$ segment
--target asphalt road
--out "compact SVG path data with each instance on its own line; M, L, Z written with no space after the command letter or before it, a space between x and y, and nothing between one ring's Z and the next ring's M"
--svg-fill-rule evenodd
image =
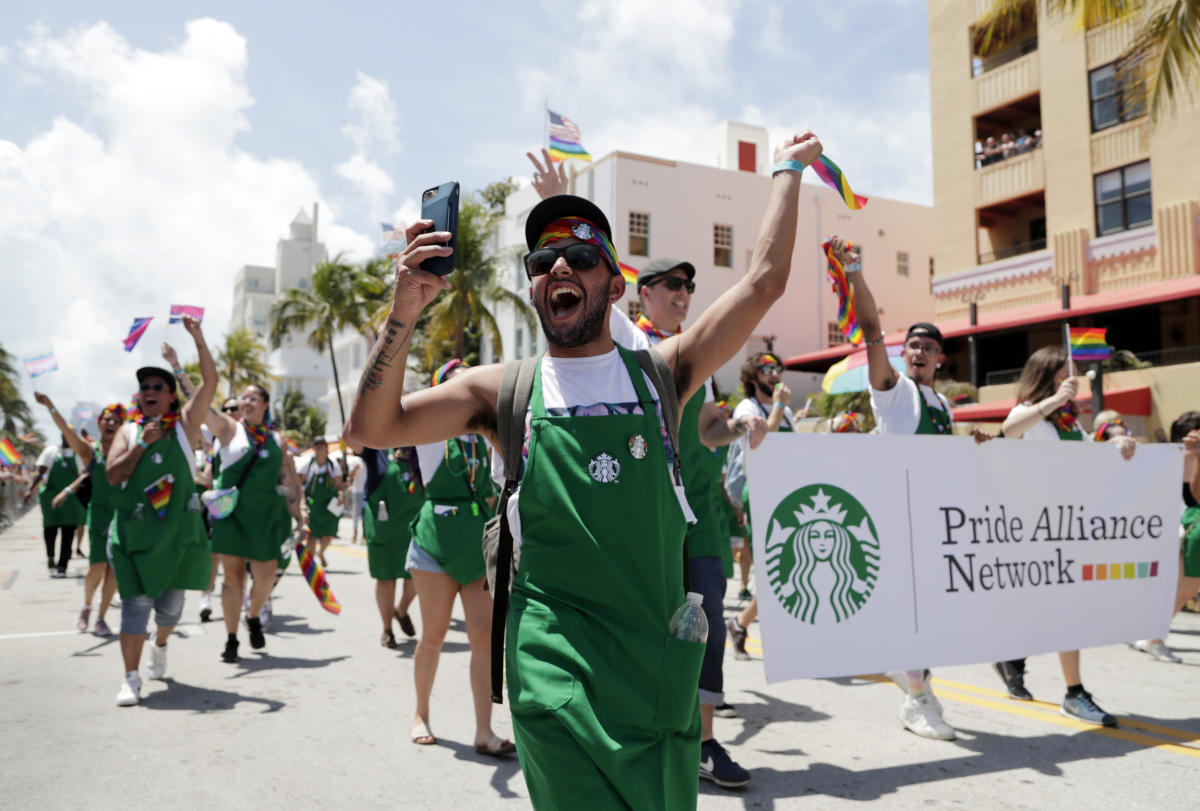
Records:
M345 608L338 617L321 610L294 564L278 588L266 652L250 652L243 628L243 661L233 666L219 661L224 636L218 605L213 623L198 623L198 594L189 593L182 623L172 639L166 680L145 683L141 706L118 709L113 702L123 674L116 639L74 632L86 561L72 560L67 580L51 580L45 572L37 509L0 535L0 780L4 808L255 808L526 808L528 797L516 758L499 761L474 753L466 639L458 610L443 653L434 692L432 726L440 745L418 748L407 739L414 704L410 639L395 651L383 648L363 546L340 542L329 551L329 584ZM837 808L875 801L890 808L1187 808L1200 804L1200 614L1177 617L1169 641L1186 663L1163 664L1121 645L1084 652L1084 681L1102 706L1121 717L1120 730L1097 730L1057 714L1063 687L1055 656L1033 657L1027 684L1040 701L1027 703L1008 700L988 665L946 668L935 673L935 689L960 735L956 742L927 741L904 731L896 718L901 694L876 676L766 684L756 642L750 663L726 658L727 695L740 717L716 720L717 737L754 776L746 789L728 792L702 782L699 808ZM512 736L504 706L496 709L495 728L500 735ZM120 609L113 607L108 622L117 629Z

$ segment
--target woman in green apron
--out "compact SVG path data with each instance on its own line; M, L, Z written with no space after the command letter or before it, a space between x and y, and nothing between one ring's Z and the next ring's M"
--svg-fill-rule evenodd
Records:
M225 413L210 415L209 424L220 443L219 464L214 490L238 489L236 505L228 515L213 519L212 550L221 554L223 571L222 604L227 637L221 659L232 664L238 660L237 626L241 613L248 561L252 581L247 616L251 647L258 650L266 646L260 615L275 582L280 555L281 521L280 498L287 498L291 515L302 525L307 524L307 511L294 480L294 463L277 432L270 430L268 419L269 394L262 386L250 385L244 390L239 401L239 420ZM279 481L293 480L288 496L282 497L277 489Z
M95 628L96 633L103 636L112 634L104 618L117 587L116 578L108 559L108 540L114 515L113 498L116 489L108 482L104 472L107 458L116 434L124 422L126 411L123 405L118 403L104 407L97 421L100 439L92 447L92 459L89 468L92 490L87 512L89 566L84 580L85 600L77 624L78 631L86 631L90 617L92 600L98 586L103 583Z
M77 528L85 522L85 507L72 490L67 490L87 469L86 460L81 457L89 446L63 421L61 446L47 445L37 460L37 473L25 495L25 501L30 500L36 489L41 510L48 571L51 577L64 578L72 550L72 542ZM62 419L46 395L38 394L37 401L49 408L56 421ZM67 496L58 508L54 506L54 498L66 490ZM60 535L59 552L56 564L55 553L55 537Z
M412 534L411 525L425 500L425 493L415 448L407 447L386 451L360 447L355 449L365 465L366 479L364 513L364 537L366 541L370 576L376 581L375 594L383 625L381 645L390 648L397 647L391 623L396 619L407 636L415 637L415 629L407 612L416 595L416 590L405 564ZM396 579L403 580L402 596L398 605L395 601Z
M1079 424L1074 399L1078 392L1078 384L1065 347L1061 345L1052 345L1036 350L1026 363L1017 384L1016 400L1018 404L1012 409L1002 425L1003 435L1008 438L1072 441L1093 441ZM1089 723L1112 727L1117 725L1117 719L1099 707L1081 684L1080 650L1059 652L1060 666L1068 689L1060 707L1063 714ZM1014 698L1032 699L1032 695L1024 688L1025 659L996 663L995 667ZM1122 437L1124 442L1118 443L1123 456L1131 458L1137 445L1130 437ZM1015 692L1013 682L1020 687L1020 692Z
M425 745L437 743L430 729L430 697L444 637L449 627L455 596L461 598L471 654L470 679L476 718L475 749L483 754L504 755L514 751L514 744L495 735L491 727L490 658L491 597L486 590L485 565L482 553L483 527L490 513L489 500L493 494L487 442L479 435L466 435L417 448L420 470L424 473L425 499L412 523L412 539L404 564L413 577L421 610L422 632L414 654L414 679L418 701L410 735L414 743ZM441 366L433 375L433 386L440 385L466 367L457 358Z
M341 513L340 494L349 485L346 468L328 456L328 444L325 437L315 437L312 442L312 455L298 472L303 486L308 512L309 536L322 566L328 566L324 553L337 533L339 520Z
M173 373L151 366L138 369L138 407L129 414L130 421L117 433L106 459L106 475L112 490L115 525L109 553L122 601L122 622L120 640L125 676L116 700L120 707L138 703L141 684L138 668L151 608L156 611L157 632L148 677L163 678L166 666L166 642L183 609L184 589L204 589L209 579L209 546L201 515L200 501L194 482L194 458L192 452L215 392L218 375L197 320L185 315L184 326L195 341L203 381L193 396L180 410Z

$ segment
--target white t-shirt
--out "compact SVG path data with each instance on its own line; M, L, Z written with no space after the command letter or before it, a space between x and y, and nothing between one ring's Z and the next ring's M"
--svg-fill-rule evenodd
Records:
M870 387L870 401L879 434L914 435L919 427L923 409L920 398L923 397L930 408L945 411L953 428L953 415L948 401L930 386L917 384L905 374L900 374L898 382L891 389L883 391Z
M747 397L738 403L733 412L733 419L738 420L745 416L760 416L765 419L769 416L773 406L759 403L754 397ZM735 441L730 449L730 456L739 455L749 452L749 436L743 432ZM795 430L794 415L789 406L784 406L780 428L786 425Z
M331 480L339 481L341 476L341 470L337 462L330 458L327 459L324 465L318 465L315 460L315 456L307 458L298 468L298 475L306 486L312 478L321 473L325 472Z
M219 457L222 470L226 470L243 457L250 447L250 443L247 431L243 425L239 423L228 446L224 446L217 440L214 445L214 453ZM269 434L278 447L283 448L284 444L277 432L273 431ZM261 449L260 458L266 453L266 449Z
M360 456L351 454L347 456L346 460L351 480L351 489L354 494L360 496L364 494L366 482L366 467Z
M1025 431L1020 437L1009 437L1041 440L1056 440L1060 438L1055 427L1049 420L1043 418ZM1023 403L1014 407L1008 417L1015 415L1019 418L1023 416L1028 416L1037 409L1030 403ZM1086 442L1094 440L1090 434L1080 429L1082 440Z
M71 460L76 468L76 475L82 472L80 466L80 462L78 457L70 447L59 448L59 446L47 445L40 454L36 462L36 467L45 467L48 471L59 457Z
M624 347L633 350L646 349L657 345L664 339L656 335L646 333L620 309L615 306L611 308L609 322L611 335L615 342ZM704 388L704 403L714 402L715 398L713 393L715 378L711 378ZM681 412L686 403L680 403Z

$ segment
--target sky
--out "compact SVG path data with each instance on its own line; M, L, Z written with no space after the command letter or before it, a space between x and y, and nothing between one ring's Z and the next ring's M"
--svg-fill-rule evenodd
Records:
M543 2L359 3L334 9L326 3L124 2L2 3L0 43L0 298L4 303L0 344L18 359L54 350L60 369L35 380L59 404L128 400L136 367L156 362L165 336L186 360L195 352L181 326L164 326L170 303L204 306L207 343L217 346L231 315L233 277L243 264L273 264L275 245L300 207L321 206L321 238L330 250L358 260L374 253L381 221L411 221L422 189L456 178L466 192L511 175L526 182L531 168L523 153L543 145L545 105L573 119L593 157L619 150L687 160L692 137L726 118L767 126L773 144L801 126L814 129L859 193L932 204L927 25L924 0L839 0L835 3L790 3L772 0L578 0L573 4ZM156 317L132 354L120 346L134 316ZM22 388L44 431L51 426L24 376Z

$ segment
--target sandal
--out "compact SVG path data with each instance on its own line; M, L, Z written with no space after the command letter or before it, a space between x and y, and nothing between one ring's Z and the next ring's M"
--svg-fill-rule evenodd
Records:
M409 637L415 637L416 633L415 627L409 615L400 613L399 608L394 608L393 614L401 629L404 634Z
M390 629L382 633L380 642L383 647L393 649L397 647L397 643L393 633Z
M476 744L475 749L476 753L498 757L510 755L516 752L516 747L514 743L506 739L505 740L494 734L486 744Z
M412 743L419 745L436 745L437 741L425 723L419 723L414 726L410 732Z

